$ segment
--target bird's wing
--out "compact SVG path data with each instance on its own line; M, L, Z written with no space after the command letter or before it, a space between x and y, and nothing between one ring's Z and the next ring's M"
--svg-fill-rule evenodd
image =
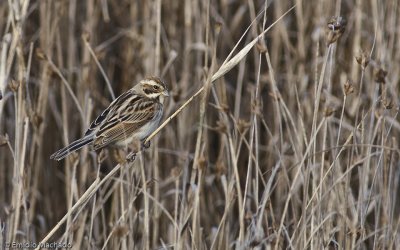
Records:
M117 97L113 102L111 102L109 106L93 121L88 129L85 134L85 136L92 133L96 133L100 126L113 115L113 110L117 109L116 108L121 106L127 99L131 98L136 94L131 90L130 90L126 92Z
M133 95L131 100L127 99L118 105L111 108L106 117L98 126L98 130L95 136L94 149L96 150L108 145L136 135L134 134L143 126L154 119L162 110L162 104L152 99L137 95Z

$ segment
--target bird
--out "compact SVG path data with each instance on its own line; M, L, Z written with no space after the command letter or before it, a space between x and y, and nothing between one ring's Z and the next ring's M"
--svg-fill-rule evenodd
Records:
M168 90L165 84L159 77L151 76L142 80L127 91L123 93L114 100L109 105L90 125L83 137L75 141L51 155L50 159L60 161L70 154L80 149L86 145L92 145L92 150L96 151L107 146L127 147L130 143L137 142L141 142L142 147L149 147L143 143L149 135L158 127L163 115L163 105L165 97L169 96ZM135 152L131 156L134 160Z

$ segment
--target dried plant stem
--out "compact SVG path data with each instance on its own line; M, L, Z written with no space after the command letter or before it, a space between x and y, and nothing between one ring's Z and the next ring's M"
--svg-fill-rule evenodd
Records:
M200 238L198 230L201 227L200 222L199 214L200 204L200 192L202 191L203 171L202 167L199 169L199 164L201 148L201 145L204 144L203 133L203 129L205 121L206 109L206 104L208 100L209 93L211 85L211 78L216 62L216 41L213 50L212 61L208 76L206 82L204 86L205 92L204 92L200 103L199 118L199 124L197 136L196 140L196 144L194 157L193 168L191 183L194 184L195 180L195 176L198 175L197 182L197 186L195 196L194 209L192 219L192 230L193 234L192 241L192 248L199 246ZM207 20L206 37L206 43L208 46L208 35L210 31L209 28L209 23ZM208 60L208 53L206 53L205 58L206 64ZM207 13L209 10L209 1L207 1ZM214 39L217 41L219 39ZM207 68L207 65L204 66ZM198 169L198 171L194 170Z
M317 127L314 134L310 141L310 143L307 147L306 151L304 153L302 160L298 166L296 173L293 178L292 184L288 193L288 197L286 199L285 205L282 214L282 216L279 228L277 235L281 235L283 228L286 215L287 217L287 212L289 204L292 194L293 191L298 178L299 178L302 168L307 157L311 149L312 149L313 143L316 139L316 136L319 131L322 127L325 122L325 116L321 121L319 125ZM277 241L275 245L275 250L279 249L280 239L280 237L277 237Z
M86 120L83 118L85 117L83 111L79 102L70 86L68 82L62 74L58 68L53 62L50 58L46 57L48 63L52 69L60 78L64 84L65 88L66 87L78 110L82 120Z
M146 173L144 165L144 157L142 153L140 156L140 167L142 182L142 187L144 191L143 193L144 195L144 220L143 228L144 238L143 249L149 250L150 248L150 228L149 207L150 209L149 203L149 199L147 191L147 184Z
M34 249L37 250L41 248L39 246L45 242L47 242L62 225L68 218L71 214L75 213L78 209L82 208L88 201L97 191L104 183L112 177L121 169L122 166L123 165L119 164L113 168L101 181L98 177L79 199L65 215L42 240L38 243L38 247Z
M87 202L93 195L97 190L101 184L100 179L96 179L92 184L72 207L67 213L53 228L38 244L38 247L34 249L37 250L41 248L40 246L44 243L48 241L53 235L62 225L67 219ZM114 169L119 169L119 165ZM109 172L111 173L115 173L116 171L114 172Z
M216 73L214 73L211 79L212 84L218 79L223 76L239 63L248 53L254 46L260 38L261 38L278 22L295 8L296 5L294 5L274 22L266 29L262 32L241 50L231 59L229 61L225 61L221 66ZM204 89L204 86L203 86L183 104L156 129L145 141L146 144L149 141L157 134L175 117L189 104L191 103L193 99L199 95Z
M25 118L23 124L23 135L22 140L20 145L21 149L22 150L16 150L18 157L18 159L22 159L21 160L18 164L16 171L18 171L15 176L16 180L17 180L15 188L15 193L13 196L15 199L13 203L15 203L14 206L19 209L16 209L15 214L13 218L13 224L11 234L12 240L15 240L15 238L17 234L18 226L20 222L20 212L21 202L22 202L24 198L22 194L23 182L25 178L24 174L24 170L25 162L24 162L26 150L26 146L29 126L28 118Z
M400 179L398 139L400 135L399 109L400 57L397 28L400 14L399 1L319 1L315 0L245 1L214 0L196 1L124 1L91 0L49 1L8 0L0 3L0 82L0 249L6 243L46 242L71 246L75 249L248 249L324 249L400 249L399 189ZM164 104L164 123L146 141L152 140L150 149L139 153L137 162L118 165L126 154L110 147L96 156L86 147L62 161L53 161L48 157L63 145L79 137L93 120L91 116L100 114L117 92L121 93L149 75L160 76L168 85L170 97Z
M103 68L97 58L94 52L89 43L88 39L84 38L83 37L84 43L89 52L93 58L101 73L106 82L108 89L113 100L115 99L115 95L113 91L113 89L109 80L106 73L105 72Z

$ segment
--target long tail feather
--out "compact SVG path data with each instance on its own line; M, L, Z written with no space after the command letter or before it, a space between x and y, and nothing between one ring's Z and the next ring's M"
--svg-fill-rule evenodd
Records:
M92 142L93 142L94 138L94 136L92 135L88 135L84 137L71 143L71 144L66 147L59 150L50 156L50 159L53 159L58 161L64 158L71 153L75 151Z

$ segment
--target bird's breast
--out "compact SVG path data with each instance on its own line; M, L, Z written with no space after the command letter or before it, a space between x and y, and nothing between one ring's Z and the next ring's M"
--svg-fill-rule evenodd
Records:
M161 110L156 114L154 118L135 131L132 135L128 137L123 140L116 142L117 147L118 146L125 146L135 141L135 140L140 141L141 141L147 138L150 134L156 130L161 120L162 116L162 107Z

